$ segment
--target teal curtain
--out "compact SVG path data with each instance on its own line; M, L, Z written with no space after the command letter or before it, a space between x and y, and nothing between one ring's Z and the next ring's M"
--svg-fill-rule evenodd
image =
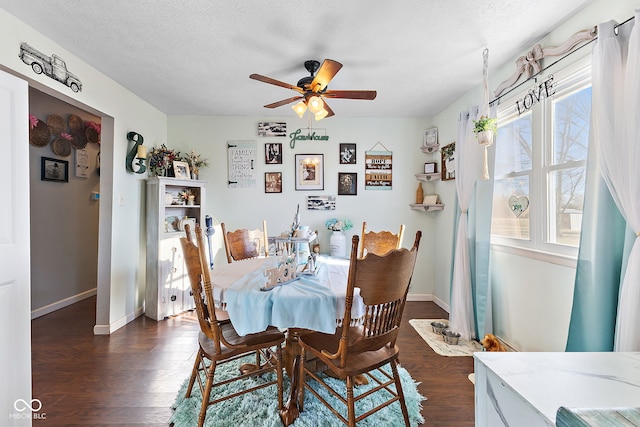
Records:
M579 250L574 288L573 304L570 321L566 351L576 352L581 351L613 351L618 301L618 294L626 259L635 235L627 230L626 222L615 204L606 184L601 176L594 144L590 144L589 151L581 236Z

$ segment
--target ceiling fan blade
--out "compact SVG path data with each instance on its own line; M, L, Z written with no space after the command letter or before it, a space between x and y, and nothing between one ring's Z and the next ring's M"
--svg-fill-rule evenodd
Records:
M324 107L323 107L328 113L326 117L325 115L325 118L329 117L334 116L334 112L333 111L329 106L325 100L324 105Z
M264 76L257 74L251 74L249 77L252 79L266 83L294 90L300 93L303 93L303 90L297 86L294 86L290 84L274 79Z
M276 108L293 102L297 100L303 99L303 97L301 96L295 96L290 98L279 101L274 103L268 104L263 107L267 108Z
M349 99L356 99L371 100L375 99L377 95L377 91L367 90L328 90L322 94L324 97L338 99L338 98Z
M320 67L317 72L312 82L310 87L313 92L320 92L324 90L333 78L342 67L342 64L336 61L329 59L325 59Z

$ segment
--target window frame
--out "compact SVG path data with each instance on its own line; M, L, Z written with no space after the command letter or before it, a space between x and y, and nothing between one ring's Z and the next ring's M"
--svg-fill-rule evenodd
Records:
M531 169L494 176L494 181L529 175L529 197L531 202L529 208L529 240L501 236L491 233L490 240L492 249L566 266L575 267L579 247L554 242L550 239L552 228L555 224L555 218L549 214L555 189L552 185L551 174L576 167L587 167L587 159L570 161L556 165L554 158L553 134L555 130L553 102L572 95L591 86L591 58L588 56L553 72L550 71L534 81L528 82L525 88L515 93L497 106L498 127L510 123L526 113L518 114L516 102L524 97L532 87L536 86L538 80L545 79L553 73L554 79L554 94L541 100L530 108L532 136L531 147L532 152Z

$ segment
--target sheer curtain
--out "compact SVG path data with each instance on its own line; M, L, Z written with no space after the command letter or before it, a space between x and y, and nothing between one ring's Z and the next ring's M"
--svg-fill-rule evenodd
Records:
M470 252L468 236L468 211L474 190L476 179L480 174L483 152L483 147L478 144L472 131L473 127L473 120L477 120L480 109L476 106L460 114L458 128L458 140L456 144L455 159L455 179L459 211L455 244L455 249L451 290L450 327L453 331L459 332L462 339L467 340L476 338L471 271Z
M617 206L630 227L634 230L636 236L640 235L640 175L637 171L640 164L640 77L640 26L624 25L616 28L616 23L612 21L598 25L598 40L593 51L593 92L592 113L593 135L600 157L602 175ZM623 277L619 295L614 350L619 351L640 351L640 257L640 244L636 238L631 250ZM640 11L635 12L635 23L640 17Z

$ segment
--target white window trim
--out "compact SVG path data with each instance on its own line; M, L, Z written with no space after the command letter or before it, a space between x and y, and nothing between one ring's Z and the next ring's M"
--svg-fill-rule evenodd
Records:
M547 198L541 199L540 195L545 193L543 186L547 185L547 180L542 178L542 174L546 175L549 171L565 169L568 164L558 165L551 165L552 155L549 149L545 154L541 149L533 150L532 167L530 171L506 174L495 178L501 179L525 174L530 176L529 188L531 200L541 200L541 203L534 204L530 213L530 217L534 216L539 220L531 221L530 240L526 240L499 236L492 234L490 242L491 249L541 261L573 268L577 268L578 247L545 242L543 235L549 219L546 214L548 210L548 202ZM567 90L566 78L572 79L591 74L591 57L587 56L555 72L550 71L545 76L552 73L558 85L557 90ZM551 112L545 99L531 108L542 108L542 114L532 114L532 127L540 128L540 121L543 116L549 116ZM533 83L523 90L504 101L505 109L512 108L535 83ZM553 127L547 127L543 130L546 134L544 138L549 138ZM586 161L574 161L571 166L586 165ZM578 83L570 82L569 87L584 85L584 82ZM544 154L549 158L540 159ZM545 194L549 194L548 187Z

